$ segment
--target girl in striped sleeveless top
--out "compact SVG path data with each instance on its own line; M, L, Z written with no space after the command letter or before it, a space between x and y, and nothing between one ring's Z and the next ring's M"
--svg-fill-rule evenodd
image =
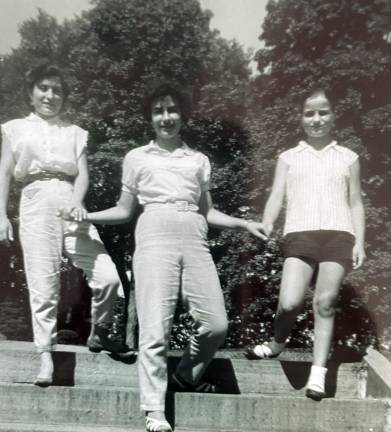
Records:
M279 214L285 198L287 202L283 249L285 258L277 312L274 324L274 339L248 349L246 354L249 359L264 359L278 356L285 347L287 339L303 303L305 293L312 280L316 280L313 300L314 322L314 338L313 361L309 378L306 387L306 395L318 401L326 396L325 387L326 366L332 339L337 301L342 280L350 268L358 269L365 259L364 242L365 220L361 194L358 155L349 149L339 145L331 138L335 119L330 96L323 88L309 93L304 102L301 121L306 137L305 141L301 141L297 146L282 153L278 159L272 191L265 207L263 222L268 236L272 232L274 223Z

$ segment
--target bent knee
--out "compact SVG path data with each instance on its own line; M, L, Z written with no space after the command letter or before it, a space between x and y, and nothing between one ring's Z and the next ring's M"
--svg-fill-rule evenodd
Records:
M336 312L337 299L333 297L327 297L323 298L320 298L314 299L314 313L324 318L326 318L334 316Z
M279 306L278 307L278 313L281 314L297 314L300 312L302 304L298 302L280 302Z
M100 274L99 278L95 278L89 282L91 289L106 291L118 291L118 288L122 285L117 271L113 265L113 267L105 269L105 271Z
M210 337L213 338L224 341L228 331L228 321L226 317L222 317L220 318L215 320L209 324L209 330L208 332Z

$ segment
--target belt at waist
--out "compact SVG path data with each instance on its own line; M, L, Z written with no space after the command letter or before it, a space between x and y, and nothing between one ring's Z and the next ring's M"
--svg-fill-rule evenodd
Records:
M75 177L64 173L58 172L38 172L40 173L33 174L29 174L22 179L21 182L23 186L26 186L31 183L37 181L46 181L54 179L67 182L73 184Z
M144 211L151 211L157 209L171 209L177 211L181 211L185 212L189 211L194 212L198 212L199 208L197 205L181 200L177 200L179 201L160 203L157 202L144 204Z

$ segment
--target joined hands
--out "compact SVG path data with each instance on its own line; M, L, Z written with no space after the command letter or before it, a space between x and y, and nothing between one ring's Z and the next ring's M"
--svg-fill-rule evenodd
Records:
M57 216L67 221L79 222L86 221L88 218L88 213L86 209L82 207L61 207L63 208L59 208L57 212Z
M267 240L269 235L268 230L266 225L262 223L253 221L247 221L247 223L245 227L251 234L263 240Z

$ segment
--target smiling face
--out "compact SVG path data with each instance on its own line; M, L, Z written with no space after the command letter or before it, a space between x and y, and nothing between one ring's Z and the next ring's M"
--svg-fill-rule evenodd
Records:
M60 112L62 108L64 100L64 93L60 77L46 77L36 82L30 94L30 100L36 114L45 119L51 118L57 116Z
M331 132L334 125L334 114L330 103L326 96L323 92L318 92L307 98L304 104L302 116L302 125L308 139L324 139L326 140L331 139Z
M169 140L177 137L181 128L182 122L182 117L179 105L173 96L168 95L160 97L153 101L151 108L151 119L152 125L158 139Z

